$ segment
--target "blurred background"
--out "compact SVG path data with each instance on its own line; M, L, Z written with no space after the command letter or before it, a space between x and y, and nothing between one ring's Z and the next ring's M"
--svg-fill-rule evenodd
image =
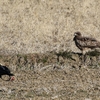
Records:
M99 41L100 33L100 9L99 11L100 5L100 1L96 0L0 0L0 54L12 54L25 53L23 54L32 53L44 53L50 51L54 51L59 52L60 50L67 51L65 50L74 51L78 51L78 50L75 46L73 40L73 36L74 32L79 31L85 36L96 37Z

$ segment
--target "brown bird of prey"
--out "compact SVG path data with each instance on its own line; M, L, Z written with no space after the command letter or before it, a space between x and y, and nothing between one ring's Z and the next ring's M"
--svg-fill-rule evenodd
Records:
M99 48L100 48L100 42L95 39L96 38L83 37L80 32L75 32L74 35L73 41L74 40L77 47L81 50L84 57L84 63L85 61L85 56L86 52L92 49Z

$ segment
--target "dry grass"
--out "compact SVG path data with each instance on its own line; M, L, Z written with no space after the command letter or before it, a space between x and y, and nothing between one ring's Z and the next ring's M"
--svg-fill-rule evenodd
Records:
M29 70L23 71L18 71L15 73L16 77L16 81L12 82L6 82L1 80L0 97L1 100L17 100L15 99L24 100L86 100L86 98L90 99L91 100L100 100L100 77L100 73L98 69L86 69L82 68L81 70L72 69L71 67L65 66L65 68L55 69L55 71L51 65L49 70L34 72L33 70L27 71Z
M65 51L72 51L76 52L79 50L75 46L73 42L73 34L76 30L82 32L84 36L96 37L99 41L100 33L100 20L99 22L100 16L100 0L0 0L0 55L3 54L0 57L0 63L7 66L15 73L16 79L14 82L2 81L0 78L0 100L100 100L100 74L99 70L100 70L100 58L98 55L98 62L96 57L94 55L91 64L90 56L87 57L87 67L79 69L80 61L79 56L75 54L71 55L65 53ZM46 53L47 52L52 52L50 51L57 52L52 54ZM28 55L21 55L23 54L30 54ZM58 51L64 51L63 53ZM38 54L34 54L32 53L40 53ZM6 56L10 54L10 56Z
M89 57L87 60L87 65L89 66L82 66L81 69L79 68L80 62L79 58L77 54L71 54L70 52L70 59L66 51L66 56L63 57L63 53L60 52L59 60L57 60L58 55L53 53L41 54L18 55L2 56L0 56L0 62L1 62L9 67L15 75L16 76L16 80L12 82L4 81L0 79L1 83L0 92L0 99L3 100L49 100L100 100L100 73L99 58L97 63L93 62L95 57L93 55L93 59L92 64L95 64L91 66L90 67L91 61L89 64Z
M84 34L83 35L95 37L99 40L100 34L100 27L99 29L100 24L99 20L100 16L100 9L99 11L100 6L100 2L97 0L80 0L31 0L22 0L18 1L14 0L1 0L0 3L0 49L0 53L6 54L13 53L44 53L48 51L58 51L62 49L65 50L75 51L78 49L74 47L73 38L73 33L76 31L80 31Z

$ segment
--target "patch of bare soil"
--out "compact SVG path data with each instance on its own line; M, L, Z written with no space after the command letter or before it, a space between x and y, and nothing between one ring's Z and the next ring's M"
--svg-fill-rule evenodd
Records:
M81 66L81 68L79 68L81 62L78 54L71 54L70 52L66 53L64 52L62 53L56 53L38 54L18 55L4 56L0 56L0 62L1 62L9 67L15 75L16 76L16 80L12 82L8 81L4 81L0 79L0 100L100 100L100 77L99 56L98 59L98 63L94 63L96 58L93 55L92 60L93 58L92 64L94 65L89 65L91 64L91 60L90 60L88 55L87 57L87 62L86 60L87 66Z

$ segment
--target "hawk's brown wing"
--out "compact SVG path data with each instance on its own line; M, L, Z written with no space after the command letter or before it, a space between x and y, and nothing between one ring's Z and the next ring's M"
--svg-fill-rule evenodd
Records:
M78 38L77 41L78 44L83 47L93 48L97 47L99 43L96 39L92 38L84 37L80 37L82 38Z

